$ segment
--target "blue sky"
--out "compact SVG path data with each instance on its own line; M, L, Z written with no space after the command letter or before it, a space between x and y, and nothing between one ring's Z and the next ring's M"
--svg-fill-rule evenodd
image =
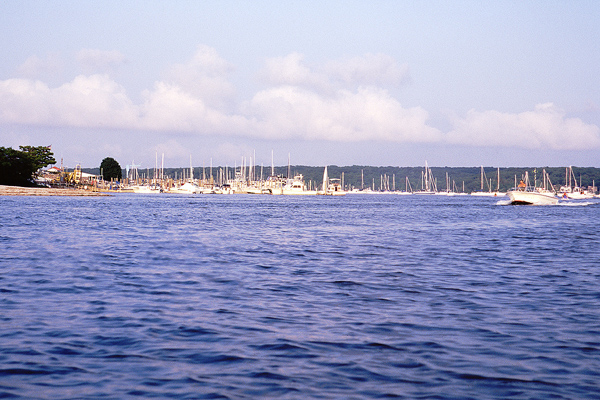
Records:
M194 165L233 165L256 155L256 164L270 165L272 150L277 165L287 164L288 154L293 164L381 165L418 166L427 162L432 166L600 166L600 4L596 1L200 1L2 1L0 5L0 146L50 145L67 166L97 167L105 156L113 157L123 165L133 162L149 168L164 154L165 166L187 166L191 155Z

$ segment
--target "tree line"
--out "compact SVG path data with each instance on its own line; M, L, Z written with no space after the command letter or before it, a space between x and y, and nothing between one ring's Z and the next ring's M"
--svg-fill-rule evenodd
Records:
M370 188L374 190L404 190L408 187L414 190L421 189L424 167L364 166L355 165L351 166L344 166L328 165L328 178L344 179L345 189L357 188L361 189ZM439 190L446 190L446 173L448 174L449 190L470 192L481 190L481 167L430 167ZM499 169L499 190L504 191L511 189L528 171L531 185L536 177L539 184L542 178L542 171L546 170L553 185L557 188L565 183L565 177L566 167L506 167ZM302 174L306 183L312 182L312 187L322 184L324 166L291 165L293 166L274 166L275 175L286 177ZM585 187L600 184L600 168L590 167L572 167L578 183ZM233 174L234 167L213 166L212 170L208 167L193 167L193 174L195 179L201 179L204 175L207 179L211 176L216 180L222 170L228 169L230 178ZM498 169L493 167L484 167L483 191L496 190L498 186ZM169 178L175 178L190 177L190 167L164 168L163 175ZM262 169L262 177L266 179L271 173L271 167L263 167L257 166L255 170L255 176L260 178ZM149 178L154 178L154 168L139 169L139 174ZM101 168L84 169L85 172L100 175ZM125 177L127 171L121 170L122 176Z

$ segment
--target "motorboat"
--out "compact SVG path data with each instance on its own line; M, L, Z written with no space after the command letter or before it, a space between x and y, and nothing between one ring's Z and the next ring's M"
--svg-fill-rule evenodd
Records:
M185 194L197 194L202 193L202 190L196 183L192 182L185 182L184 184L170 188L168 192L170 193Z
M527 171L525 174L525 179L520 181L520 182L515 189L507 192L507 194L510 200L510 204L517 205L553 205L557 204L559 200L554 191L549 189L546 185L547 179L547 175L544 170L544 186L539 188L531 187L528 184L529 180Z
M137 185L132 187L133 192L136 193L153 194L162 193L163 191L161 187L157 185Z
M303 175L301 174L296 176L284 186L282 188L282 195L316 195L318 192L311 190L307 190L304 181Z
M320 195L337 196L342 196L346 195L346 191L343 190L340 179L333 179L328 177L327 166L325 166L323 178L323 186L321 191L315 192Z
M507 193L510 200L510 204L517 205L553 205L557 204L559 200L553 192L548 192L533 190L512 190Z

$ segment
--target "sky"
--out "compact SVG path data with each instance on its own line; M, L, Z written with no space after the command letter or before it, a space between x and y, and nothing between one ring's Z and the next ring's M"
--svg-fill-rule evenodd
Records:
M143 168L159 165L171 167L254 164L335 165L428 166L600 166L600 1L552 1L401 1L309 1L187 1L69 0L53 1L3 0L0 9L0 147L51 145L56 158L68 166L97 167L105 156L114 158L123 166L133 163Z

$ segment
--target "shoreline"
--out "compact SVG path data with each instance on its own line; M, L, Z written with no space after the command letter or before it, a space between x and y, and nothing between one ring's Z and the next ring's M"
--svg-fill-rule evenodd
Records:
M110 196L107 193L97 192L82 189L62 188L31 187L24 187L0 185L0 196L90 196L94 197L101 196Z

